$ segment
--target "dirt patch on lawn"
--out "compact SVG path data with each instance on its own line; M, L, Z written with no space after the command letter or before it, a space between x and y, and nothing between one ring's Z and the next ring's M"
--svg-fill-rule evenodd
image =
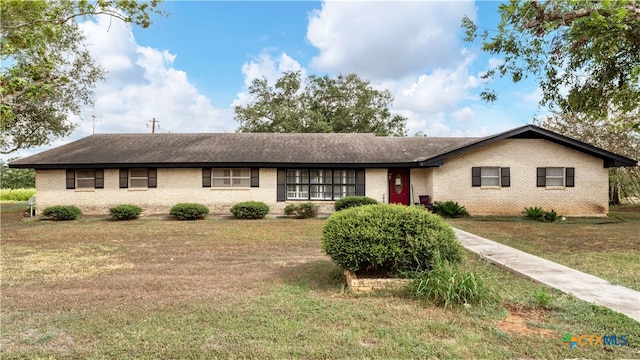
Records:
M508 308L507 310L508 314L506 318L497 322L497 328L501 331L521 336L532 335L538 335L549 338L556 336L556 332L550 329L546 329L541 327L545 322L547 314L546 310L542 309L514 308Z

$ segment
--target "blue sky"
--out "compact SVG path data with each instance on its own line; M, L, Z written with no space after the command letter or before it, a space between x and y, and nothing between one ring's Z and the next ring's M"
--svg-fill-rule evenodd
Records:
M406 116L409 136L421 132L429 136L483 136L531 123L537 112L538 90L532 81L515 84L503 80L487 84L479 77L490 65L501 61L500 57L483 54L478 45L463 43L459 20L466 14L482 26L496 28L498 2L446 1L367 2L265 1L177 1L164 3L161 8L171 14L167 17L155 17L153 25L147 29L133 28L103 17L82 24L92 56L108 71L107 80L96 87L96 104L74 120L81 124L71 136L54 142L55 146L87 136L94 132L99 133L121 133L150 132L149 121L155 117L159 122L159 132L233 132L238 125L233 118L233 107L250 102L246 87L258 76L274 82L284 70L298 70L305 74L334 75L354 72L377 88L390 90L395 97L391 111ZM478 95L486 86L498 89L499 101L492 104L482 102ZM14 154L24 156L51 148L47 146Z

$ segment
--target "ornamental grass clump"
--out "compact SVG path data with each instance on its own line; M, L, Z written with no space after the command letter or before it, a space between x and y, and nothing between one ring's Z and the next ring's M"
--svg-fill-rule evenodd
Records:
M410 286L411 294L415 297L424 301L440 306L446 307L454 305L483 305L495 303L499 300L498 292L494 289L482 274L471 271L464 270L457 266L444 262L437 262L431 270L415 274Z
M392 204L380 204L355 207L336 212L329 217L323 229L322 248L338 266L346 270L360 271L382 270L398 274L405 272L425 271L430 269L436 261L446 261L453 264L462 262L464 257L463 249L450 226L440 217L417 207L409 207Z
M548 211L544 211L541 207L525 207L524 211L522 212L524 216L530 219L539 221L544 222L554 222L560 217L555 210Z
M441 202L435 201L433 212L443 217L450 218L458 218L468 216L469 214L465 207L453 201L449 201Z

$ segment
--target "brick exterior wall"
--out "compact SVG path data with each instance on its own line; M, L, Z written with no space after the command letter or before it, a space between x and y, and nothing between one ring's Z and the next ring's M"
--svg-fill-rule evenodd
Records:
M109 208L121 204L134 204L140 206L144 209L144 214L168 213L171 206L181 202L194 202L206 205L212 214L229 214L229 208L238 202L252 200L265 202L269 205L276 205L276 169L260 169L260 186L253 188L208 188L202 187L202 168L187 168L183 169L169 168L157 168L157 188L139 189L119 189L119 169L104 169L104 189L66 189L65 182L65 170L36 170L37 210L53 205L76 205L88 214L107 214Z
M410 178L411 184L410 191L411 191L410 198L411 203L420 203L419 196L424 195L429 195L433 198L433 168L415 168L410 170Z
M171 206L181 202L192 202L204 204L210 209L210 213L229 215L229 209L236 203L250 200L263 202L270 206L270 214L283 214L286 204L306 202L300 201L277 202L277 170L269 168L261 168L259 175L259 187L245 188L202 188L202 168L187 168L181 169L157 168L157 188L141 189L119 189L119 169L104 169L104 189L66 189L66 170L36 170L37 212L52 205L76 205L86 214L107 214L109 208L121 204L132 204L140 206L144 209L143 215L168 213ZM375 169L365 171L365 193L381 202L387 198L387 169ZM319 213L330 213L334 211L334 201L311 201L319 206Z
M447 159L439 168L410 169L410 200L417 203L419 195L431 195L433 201L454 200L465 206L472 215L519 215L524 207L539 206L546 210L555 209L559 214L574 216L605 216L608 211L608 169L604 168L602 160L548 141L532 139L507 139ZM121 204L134 204L142 207L145 215L159 213L168 213L171 206L181 202L194 202L206 205L212 214L230 214L229 209L236 203L249 200L262 201L271 207L271 214L282 214L286 205L300 201L276 202L277 170L270 168L261 168L259 175L259 188L202 188L202 168L169 169L157 168L157 188L141 189L119 189L119 169L104 169L104 189L83 189L67 190L65 184L66 175L65 170L36 170L37 210L54 205L77 205L87 214L107 214L110 207ZM536 188L536 167L575 167L575 187L558 189ZM510 167L511 186L500 188L471 187L471 168L483 166ZM387 169L367 169L365 173L365 195L385 204L389 201ZM317 201L320 213L332 213L334 206L334 201Z
M389 198L388 191L388 172L386 168L384 169L367 169L365 173L365 196L372 198L381 203L387 203Z
M454 200L465 206L472 215L519 215L525 207L539 206L546 210L554 210L562 215L579 216L605 216L608 211L608 169L604 168L602 160L557 144L542 139L507 139L447 159L443 165L433 170L433 200L438 201ZM511 187L493 188L471 187L471 168L483 166L509 167ZM555 188L536 187L536 167L575 167L575 187Z

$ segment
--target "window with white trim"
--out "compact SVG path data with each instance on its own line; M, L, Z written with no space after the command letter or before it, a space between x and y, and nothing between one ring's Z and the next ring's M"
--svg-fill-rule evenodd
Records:
M288 169L286 174L286 178L287 200L309 200L309 170L303 169Z
M148 177L149 179L148 169L144 168L134 168L129 170L129 188L148 188Z
M546 186L564 186L564 168L556 167L546 167L545 182Z
M336 200L346 196L356 195L356 170L311 169L287 169L286 174L286 200Z
M209 188L215 188L219 189L224 188L240 188L259 187L260 168L202 168L202 187Z
M77 189L84 188L95 188L95 170L91 169L76 170L76 176L75 180Z
M539 167L537 170L537 187L546 187L555 188L574 187L575 185L575 168L571 167Z
M212 187L250 187L251 183L251 170L248 168L211 168L212 182Z
M481 186L500 186L500 171L499 167L481 167Z
M119 187L122 188L142 189L151 188L157 188L157 168L121 168L119 176Z
M66 174L66 189L99 189L104 187L104 169L67 169Z
M503 167L489 166L487 167L472 167L472 187L486 187L490 188L501 187L510 187L510 167Z

